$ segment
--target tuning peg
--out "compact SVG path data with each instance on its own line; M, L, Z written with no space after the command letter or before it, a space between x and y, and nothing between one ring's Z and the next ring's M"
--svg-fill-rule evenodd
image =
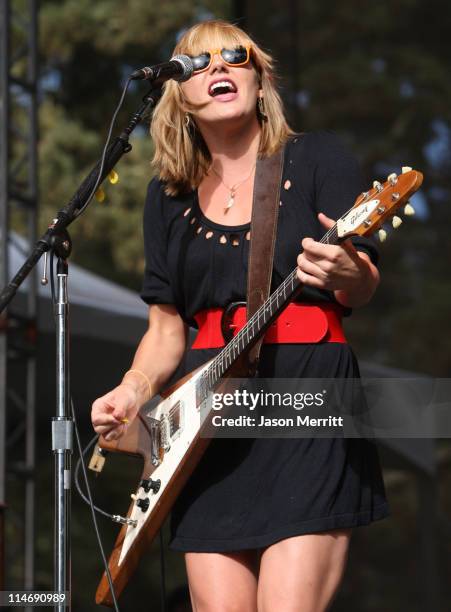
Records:
M387 233L384 229L380 229L378 232L378 235L380 242L384 242L385 241L387 237Z
M412 171L412 167L407 166L403 166L402 169L402 174L404 174L408 172Z
M387 181L391 183L389 184L395 185L397 182L398 178L396 173L391 173L389 176L388 174Z
M394 229L397 229L402 223L402 219L399 217L395 215L392 220L392 225Z
M411 216L415 215L415 210L413 207L410 203L409 204L408 202L404 208L404 214L407 216Z
M382 191L383 188L380 182L376 180L374 181L373 182L373 188L375 188L378 192Z

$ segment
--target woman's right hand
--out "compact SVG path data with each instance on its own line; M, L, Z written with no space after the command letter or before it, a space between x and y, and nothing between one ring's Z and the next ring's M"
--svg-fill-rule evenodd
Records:
M120 438L125 432L127 427L136 416L140 406L137 391L130 385L122 383L112 390L94 401L92 405L91 416L91 420L95 431L109 441Z

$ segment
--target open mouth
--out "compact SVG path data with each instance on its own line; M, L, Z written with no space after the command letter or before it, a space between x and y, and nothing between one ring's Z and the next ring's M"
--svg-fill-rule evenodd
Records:
M214 97L221 94L233 93L237 93L237 88L235 84L231 80L227 79L222 79L224 80L219 80L214 82L210 84L208 92L210 96Z

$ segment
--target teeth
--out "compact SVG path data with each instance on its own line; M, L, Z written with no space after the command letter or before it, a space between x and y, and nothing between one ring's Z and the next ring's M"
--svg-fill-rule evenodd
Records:
M210 88L210 92L213 93L218 88L223 88L227 87L228 89L232 91L234 88L232 84L228 81L221 81L214 83Z

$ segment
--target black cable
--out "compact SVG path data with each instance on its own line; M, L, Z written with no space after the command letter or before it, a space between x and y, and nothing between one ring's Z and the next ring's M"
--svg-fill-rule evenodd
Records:
M123 88L119 102L113 114L112 120L111 120L107 136L107 139L103 151L98 176L95 184L90 194L85 203L77 212L77 217L81 215L89 204L92 198L96 192L101 180L104 167L107 150L111 139L112 133L117 116L121 108L127 92L129 86L132 79L129 76Z
M96 434L82 451L77 462L74 477L76 488L81 498L97 512L110 519L116 522L118 522L114 515L101 509L92 502L92 498L90 499L85 495L81 488L79 480L79 475L81 464L84 466L84 458L92 447L98 440L99 436ZM165 565L163 528L160 528L159 532L160 554L161 595L161 611L166 612L167 608L166 577Z
M100 437L96 434L91 440L82 452L82 454L79 458L77 462L74 477L76 488L80 496L86 503L90 505L90 500L84 493L81 488L79 480L79 476L81 464L83 462L82 455L84 457L92 447L97 440ZM116 522L114 516L114 515L103 510L97 506L93 504L95 511L112 520Z
M79 457L76 466L74 477L76 488L79 494L83 501L89 505L91 504L89 499L82 490L79 479L79 474L82 461L81 457ZM126 524L127 520L126 518L119 515L114 515L102 509L95 505L93 505L95 511L101 514L107 518L117 523ZM87 454L97 440L100 437L96 434L90 441L83 451L83 457Z
M91 491L86 470L86 467L83 460L83 453L78 429L76 421L74 406L72 395L70 399L72 416L74 425L74 429L80 458L86 487L88 495L94 527L98 543L105 569L113 602L114 608L116 612L120 612L115 594L113 582L104 550L102 542L92 499Z

